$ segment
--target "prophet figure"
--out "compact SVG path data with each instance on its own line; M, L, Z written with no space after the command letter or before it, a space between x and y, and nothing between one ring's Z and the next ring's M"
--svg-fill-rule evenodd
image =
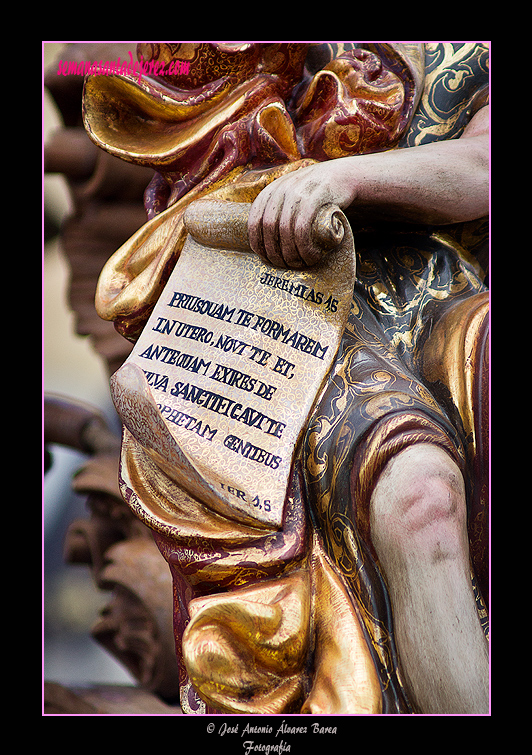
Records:
M311 269L321 259L309 229L321 208L331 204L344 210L353 234L357 265L351 307L340 345L295 452L281 527L268 530L213 510L208 500L183 490L171 476L171 458L155 457L125 417L120 478L122 495L136 515L153 530L157 545L170 566L174 587L174 626L183 711L215 713L486 713L488 709L488 326L487 251L488 181L488 48L484 43L378 44L237 43L145 43L137 45L138 60L152 65L145 75L88 76L84 88L84 122L92 141L111 154L155 171L145 195L148 222L109 259L100 276L95 307L128 341L137 341L180 255L186 238L185 211L194 200L205 198L251 204L248 225L250 246L273 269Z

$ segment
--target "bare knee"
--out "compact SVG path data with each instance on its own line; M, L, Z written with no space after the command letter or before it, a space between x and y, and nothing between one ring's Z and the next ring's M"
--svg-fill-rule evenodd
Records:
M467 542L466 527L465 493L461 472L448 454L437 447L426 444L418 444L405 449L387 464L380 477L374 490L371 503L371 532L374 545L377 551L394 549L399 556L412 553L418 558L424 558L433 561L462 555Z

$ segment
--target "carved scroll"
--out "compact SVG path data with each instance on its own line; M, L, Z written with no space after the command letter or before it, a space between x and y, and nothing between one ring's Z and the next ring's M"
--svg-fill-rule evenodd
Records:
M185 221L190 234L165 288L127 362L112 378L113 400L126 427L173 480L217 512L259 528L277 529L281 526L288 479L300 435L339 346L351 304L355 269L354 247L348 223L337 207L329 206L315 219L314 234L324 251L323 262L309 271L279 270L265 264L250 250L247 238L248 204L199 200L188 208Z

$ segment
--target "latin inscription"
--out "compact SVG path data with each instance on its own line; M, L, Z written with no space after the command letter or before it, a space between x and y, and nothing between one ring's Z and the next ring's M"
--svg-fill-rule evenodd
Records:
M157 370L147 366L143 368L148 383L155 391L168 394L220 417L231 419L272 438L281 438L287 424L248 402L257 398L265 402L271 402L280 386L268 381L268 372L283 380L292 380L297 374L296 364L288 359L230 333L218 333L206 326L158 316L151 328L156 340L158 334L169 337L172 346L154 340L138 354L143 362L157 364ZM293 328L271 317L178 291L172 291L166 302L167 307L186 310L202 318L209 318L260 334L274 342L278 342L304 354L313 359L323 360L329 348L317 338ZM274 470L278 469L283 460L274 448L267 448L228 432L223 438L224 447L251 463ZM161 402L158 406L164 419L211 444L221 428L200 419L192 413L188 413ZM218 353L242 357L242 366L247 362L256 369L254 374L224 363L218 357ZM290 289L289 294L303 298L309 295L317 304L324 302L329 308L332 302L320 295L307 293L304 286ZM207 378L212 389L202 387L189 380L173 378L186 372ZM203 346L202 356L176 347L191 340ZM227 397L223 392L223 386L234 388L249 399L240 401ZM260 281L272 286L271 276ZM163 372L164 366L172 366L171 373ZM257 377L256 368L262 369L262 378ZM249 502L257 504L258 498L253 496ZM205 356L212 351L212 360ZM248 500L240 490L242 500Z
M348 279L353 268L349 258L323 277L288 271L271 271L253 255L231 254L232 259L188 239L180 259L130 357L143 371L161 416L179 445L229 503L268 521L280 522L292 457L304 423L337 350L353 294L344 283L337 292L333 286Z

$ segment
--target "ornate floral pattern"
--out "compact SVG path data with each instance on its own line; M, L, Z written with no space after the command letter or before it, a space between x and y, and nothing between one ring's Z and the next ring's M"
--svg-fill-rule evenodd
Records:
M445 375L427 373L427 349L438 350L432 335L449 312L485 298L484 272L473 257L483 234L477 227L452 229L353 228L359 268L351 312L338 356L313 413L295 469L282 531L264 538L219 519L207 508L183 496L127 432L123 444L122 491L132 510L153 529L174 576L175 624L178 653L185 636L185 659L180 655L183 697L188 710L206 710L193 690L216 709L259 711L275 698L275 713L301 704L306 694L309 711L319 711L325 688L320 686L320 662L326 674L332 669L319 644L320 631L347 653L341 636L350 636L359 653L370 652L371 663L362 662L364 695L362 700L337 667L338 695L353 712L412 712L402 686L393 637L392 614L385 583L372 547L366 508L374 479L389 457L412 442L432 442L444 447L476 484L471 532L473 541L485 525L486 489L478 459ZM124 335L135 340L183 244L182 212L189 201L207 193L250 202L261 187L285 170L348 154L414 146L440 139L456 138L485 99L488 84L487 47L482 44L431 43L424 46L352 43L319 46L237 45L234 49L192 43L168 44L139 47L141 54L167 60L177 56L190 61L192 77L137 87L132 81L87 82L86 123L94 139L108 151L156 169L160 175L149 194L150 206L160 212L113 257L102 277L99 296L102 315L118 321ZM336 599L343 610L343 621L324 620L326 604L314 604L315 637L295 623L283 634L294 601L302 606L308 585ZM269 635L298 636L300 642L285 668L269 657L262 640ZM478 318L469 333L478 345L477 365L486 365L486 321ZM226 661L237 643L236 666L249 653L260 660L254 675L240 665L232 679ZM219 662L212 676L207 667L202 638L208 637ZM273 575L287 581L283 602L268 581ZM244 631L250 615L265 635ZM484 424L476 421L475 431L485 449ZM456 366L464 356L458 347L451 356ZM477 389L476 414L486 397ZM311 680L311 658L317 663Z

